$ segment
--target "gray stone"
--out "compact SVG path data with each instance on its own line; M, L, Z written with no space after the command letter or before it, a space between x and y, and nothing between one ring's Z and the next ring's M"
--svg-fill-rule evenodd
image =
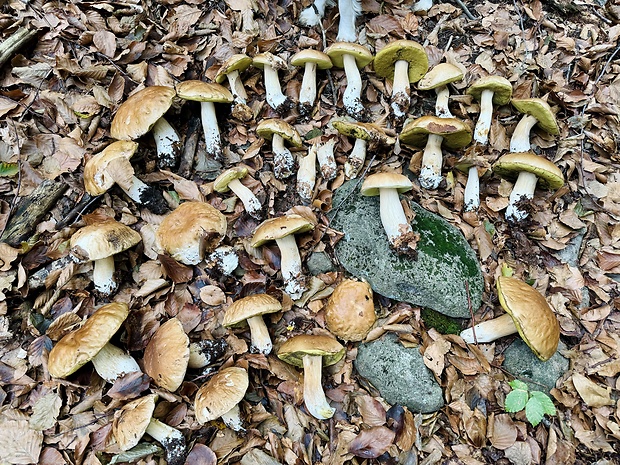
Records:
M570 240L563 249L554 252L554 255L561 261L571 266L578 266L579 260L579 252L581 248L582 243L587 230L586 228L582 228L575 237Z
M540 361L522 339L518 339L508 347L504 353L505 359L503 366L507 371L522 381L526 382L531 390L535 390L542 391L548 394L553 387L555 387L557 381L569 368L569 360L560 354L559 350L566 350L566 345L560 341L557 352L546 362Z
M475 311L480 306L484 284L477 256L462 235L460 231L438 216L429 212L414 202L409 202L416 215L412 223L412 229L420 234L416 258L396 254L390 247L380 219L379 197L362 197L357 187L357 180L352 180L339 187L334 196L333 205L339 206L331 216L330 227L342 232L344 236L337 244L335 250L337 258L347 271L354 276L367 280L375 292L390 298L430 308L452 317L469 318L470 314L467 297L466 282L468 287L472 306Z
M380 339L367 343L359 345L357 357L354 363L359 374L370 382L380 393L383 398L392 405L397 404L405 406L413 412L422 413L428 413L436 411L443 407L444 403L442 388L437 383L431 371L425 366L422 356L417 348L406 348L398 340L397 336L388 333Z
M319 274L326 273L336 270L329 256L324 252L313 252L309 257L306 262L308 270L310 274L315 276Z

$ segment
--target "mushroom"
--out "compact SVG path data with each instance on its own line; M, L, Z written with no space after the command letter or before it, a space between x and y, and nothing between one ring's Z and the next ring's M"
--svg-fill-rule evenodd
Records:
M360 192L362 196L380 196L380 212L381 220L389 242L392 247L399 253L411 253L412 251L410 244L416 244L418 235L414 233L404 213L399 197L399 193L405 192L411 190L413 186L412 182L404 175L392 172L380 172L367 177L362 184Z
M298 52L291 57L291 65L300 67L304 66L304 73L299 98L299 110L301 115L306 115L310 113L313 107L317 96L316 83L316 69L330 69L333 65L329 56L321 51L310 49L306 49Z
M401 143L416 147L424 147L421 170L419 177L420 185L427 189L437 189L442 179L441 170L443 162L442 145L452 149L460 148L470 144L472 137L472 132L468 125L456 118L443 118L435 116L423 116L406 125L399 136Z
M261 137L268 140L272 140L272 146L274 170L275 177L278 179L285 179L292 175L295 163L293 156L289 150L284 145L285 140L295 147L302 147L302 142L301 137L295 128L283 120L279 119L267 119L262 121L257 125L256 130L257 134Z
M373 59L371 52L365 47L359 44L344 42L336 42L326 49L325 52L331 59L333 64L339 68L344 68L347 81L347 86L343 94L343 104L347 114L358 120L361 119L364 112L364 107L361 101L362 82L359 70L369 64Z
M343 340L356 342L364 340L376 321L376 316L373 298L373 291L367 282L345 279L338 284L329 298L325 311L325 323L332 334Z
M508 80L504 77L491 75L479 79L472 84L467 90L467 94L471 95L480 102L480 113L474 131L473 139L476 142L485 146L488 142L488 136L492 120L493 104L498 105L505 105L510 102L512 95L512 86Z
M180 156L181 146L180 137L173 127L163 117L170 107L176 94L174 88L163 86L151 86L134 93L123 103L119 107L111 123L110 132L111 138L128 141L137 139L151 131L155 140L157 148L158 163L159 167L171 167L176 165Z
M126 374L136 372L142 372L136 360L124 350L108 342L97 354L92 360L95 370L101 378L110 383L114 383L117 379Z
M264 52L254 57L253 62L253 66L263 69L266 95L266 101L276 112L281 113L287 110L290 103L282 91L278 75L278 70L288 70L287 63L281 58L269 52Z
M509 203L505 215L506 219L513 221L520 221L528 217L528 212L517 206L520 201L533 198L537 184L544 188L556 190L565 184L562 171L552 162L532 152L521 152L519 153L509 153L502 156L493 166L494 173L511 180L517 179L509 198Z
M228 308L225 313L222 325L225 327L231 327L247 323L250 329L252 343L251 348L256 352L267 355L271 352L272 344L268 330L262 317L262 315L278 312L282 310L282 306L279 301L267 294L254 294L235 301Z
M223 193L231 190L242 202L247 213L253 217L260 218L262 206L258 198L254 195L252 191L240 182L248 173L248 167L240 166L231 168L221 173L215 180L213 184L213 188L216 192Z
M306 156L300 157L299 162L299 167L297 173L297 192L303 202L310 203L312 199L316 180L316 163L318 148L318 144L314 143L310 148Z
M517 278L505 276L499 276L496 281L498 296L501 306L507 313L494 319L485 321L465 330L460 335L466 343L481 343L490 342L505 336L518 333L540 360L545 361L552 357L558 347L560 332L558 320L543 295L535 289Z
M328 0L315 0L313 4L303 10L302 11L299 16L299 23L304 26L311 27L319 25L324 15L325 11L326 4L328 3Z
M302 274L302 262L294 235L297 233L303 233L314 229L315 225L307 219L297 214L290 214L282 217L269 219L260 224L255 231L251 239L251 247L258 247L271 240L275 240L279 248L281 256L281 270L284 283L284 291L294 300L298 299L306 289L305 278Z
M201 108L201 118L205 140L206 155L213 158L218 161L222 161L223 156L222 153L221 140L214 103L230 103L234 100L232 94L225 88L218 84L205 82L197 80L190 80L180 83L177 87L177 95L182 99L200 102ZM204 152L200 151L195 168L199 172L203 172L208 171L207 164L208 162Z
M334 137L330 137L329 139L320 145L317 151L317 158L322 176L325 181L331 181L336 178L337 172L337 166L334 155L334 150L337 139Z
M302 335L294 336L283 343L277 351L278 358L294 366L303 367L304 373L304 385L303 392L304 402L310 414L318 419L328 419L332 417L335 411L327 402L322 386L322 368L335 364L342 359L346 351L344 347L332 336L322 335Z
M401 118L405 115L409 108L410 102L410 83L416 83L423 77L428 70L428 58L425 49L419 43L409 40L397 40L388 44L380 51L376 55L373 63L374 69L377 75L393 80L392 97L392 101L391 106L396 117Z
M229 427L235 431L242 431L243 429L240 414L239 404L243 398L249 386L249 379L247 371L240 367L229 367L222 369L200 387L195 396L194 405L196 419L199 423L204 424L219 418Z
M455 168L467 175L467 182L464 191L464 211L474 211L478 209L480 205L480 193L479 180L482 175L489 171L490 165L484 157L480 156L468 156L467 155L461 159L455 164ZM475 148L480 146L471 146Z
M353 178L357 176L362 168L366 158L367 146L370 141L372 148L380 144L385 145L395 145L395 139L386 135L382 128L375 124L354 122L343 120L334 120L330 124L342 134L356 139L354 146L344 167L345 176L349 178Z
M157 214L161 214L167 209L167 205L161 193L156 189L147 185L134 175L134 170L129 161L138 148L138 144L131 141L115 141L109 145L101 152L95 155L88 160L84 168L83 179L86 192L92 196L102 195L116 184L136 203L145 207Z
M447 84L463 79L463 72L456 66L449 63L440 63L431 69L418 83L418 89L425 91L434 89L437 95L436 104L436 116L443 118L454 118L449 109L449 98L450 92Z
M132 247L141 241L140 234L127 226L112 219L105 220L85 226L76 232L70 239L71 254L81 261L93 261L93 282L95 290L104 295L109 295L115 291L118 285L114 278L115 267L113 256Z
M252 111L247 105L248 97L243 82L240 77L240 73L247 69L252 63L252 58L244 54L234 54L223 63L215 76L215 80L218 84L222 84L226 78L230 86L230 90L234 98L235 106L232 111L233 117L237 118L243 121L249 121L252 117Z
M189 339L180 321L176 317L170 319L160 326L150 339L144 351L143 364L145 373L151 377L156 385L171 392L176 391L182 384L188 367L189 357Z
M214 363L219 358L223 356L228 346L224 338L213 340L205 339L195 342L190 343L189 350L188 368L195 369L203 368Z
M510 141L510 152L527 152L531 149L530 140L530 133L532 128L537 124L548 133L552 135L559 135L559 128L555 116L550 106L545 100L538 98L532 98L528 99L512 99L511 103L519 112L525 114L516 126Z
M340 16L338 34L336 40L340 42L357 42L357 37L355 24L357 17L362 13L362 7L361 0L338 0L338 12Z
M227 225L226 217L220 212L208 203L191 201L183 203L163 219L156 233L157 239L162 249L176 260L186 265L196 265L202 261L205 253L213 250L219 243L226 233Z

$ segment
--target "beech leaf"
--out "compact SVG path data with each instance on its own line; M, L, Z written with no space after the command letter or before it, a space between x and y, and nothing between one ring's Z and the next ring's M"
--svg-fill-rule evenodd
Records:
M386 452L395 439L395 433L386 427L380 426L370 428L359 433L355 439L350 443L348 452L356 456L362 458L376 458Z

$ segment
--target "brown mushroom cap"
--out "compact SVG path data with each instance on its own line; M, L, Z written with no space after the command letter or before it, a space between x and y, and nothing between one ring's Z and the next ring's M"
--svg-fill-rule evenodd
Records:
M349 279L344 279L335 289L328 301L325 312L325 319L327 327L335 336L346 341L360 341L364 339L376 321L376 317L372 289L368 283Z
M108 174L107 169L109 164L114 160L118 158L123 158L130 159L134 154L138 147L138 143L130 141L124 141L116 141L107 146L103 151L93 156L86 164L84 168L83 178L85 189L90 195L95 196L101 195L110 189L116 183L115 179Z
M75 255L84 260L97 260L109 257L132 247L141 241L141 237L139 233L125 225L112 219L107 220L85 226L72 235L70 242L70 247Z
M328 55L320 51L312 49L305 49L298 52L291 57L290 61L292 66L303 66L307 63L315 63L318 69L328 69L333 67L332 61Z
M558 135L560 131L554 114L550 106L545 100L538 98L531 98L527 99L512 99L511 103L519 112L531 115L538 120L538 125L551 135Z
M518 152L516 153L509 153L502 156L493 166L493 171L500 176L512 180L517 179L519 172L523 171L535 174L541 187L555 190L564 185L564 179L562 171L551 161L532 152Z
M307 335L303 334L294 336L283 343L277 351L278 358L292 365L299 367L303 367L303 358L305 355L316 356L321 356L323 360L323 366L329 366L334 364L343 358L346 350L334 337L325 335Z
M276 55L269 52L265 52L254 56L252 65L260 69L264 69L265 65L268 65L277 70L284 70L289 68L285 60Z
M272 118L263 120L257 125L256 130L257 134L261 137L268 140L272 140L274 134L280 135L284 139L292 145L296 147L301 147L303 143L299 134L296 129L285 121L280 119Z
M145 372L152 378L156 385L172 392L176 391L181 385L185 376L189 360L189 339L183 328L181 322L176 318L172 318L159 327L145 348L143 360Z
M224 171L216 178L213 184L213 189L217 192L227 192L229 189L228 185L232 181L236 179L242 179L247 175L248 171L247 167L241 166L237 166Z
M380 194L380 189L384 188L395 189L400 193L408 191L413 188L413 183L405 176L401 174L393 172L380 172L369 176L365 179L361 187L360 192L363 196L376 196Z
M235 301L226 310L222 324L225 327L235 326L243 323L249 318L266 314L278 312L282 310L282 304L276 299L267 294L255 294Z
M120 105L112 121L110 129L110 134L112 138L122 140L134 140L149 132L153 126L168 110L172 104L176 92L173 88L164 86L151 86L143 89L130 96L125 102Z
M51 376L57 378L63 378L73 373L91 360L110 340L119 329L129 314L129 309L126 304L114 302L103 306L93 313L80 328L64 336L53 348L49 353L48 370Z
M397 61L403 60L409 62L408 73L409 82L412 83L418 82L426 73L429 67L427 54L423 46L414 41L408 40L396 40L388 44L376 54L373 64L374 69L377 75L390 79L394 78L395 65Z
M248 68L252 63L253 59L244 54L234 54L225 61L220 68L217 73L215 77L215 81L220 85L226 79L226 75L234 71L238 71L241 72Z
M123 451L129 450L137 445L145 433L153 416L157 396L153 393L126 403L119 411L115 412L112 428L114 436L119 447Z
M519 334L539 359L546 362L556 351L559 343L560 333L558 320L543 295L523 281L512 277L500 276L496 282L499 300L505 311L511 315Z
M463 77L462 71L455 65L448 63L440 63L434 67L419 81L417 86L419 90L430 90L438 88L453 82L461 80Z
M358 44L346 42L335 42L324 51L330 58L335 67L344 68L344 55L351 55L355 57L356 63L358 68L363 68L373 61L373 54L365 47Z
M293 214L283 216L269 219L260 224L255 231L250 242L252 247L258 247L267 242L273 240L280 239L292 234L307 232L313 229L315 225L309 220L301 215Z
M225 103L229 103L233 102L233 96L229 90L219 84L213 83L209 83L198 80L188 80L179 84L176 89L178 97L188 100L203 102Z
M504 105L510 102L512 94L512 85L506 78L494 75L490 75L478 79L467 89L466 93L472 96L478 100L480 100L482 92L485 90L489 90L493 91L493 96L492 100L495 105Z
M331 125L341 133L347 136L383 144L386 145L391 145L395 144L395 139L387 135L382 128L375 124L371 123L363 123L354 121L340 120L341 119L331 121Z
M472 139L472 131L470 127L462 121L455 118L441 118L436 116L428 115L419 118L406 125L403 129L399 137L402 143L416 147L424 147L430 134L441 135L444 139L441 144L451 149L461 148L469 144Z
M217 373L206 383L200 387L196 394L194 403L196 419L199 423L203 424L216 419L227 413L237 405L243 398L249 385L249 378L246 370L239 367L228 367L221 370Z

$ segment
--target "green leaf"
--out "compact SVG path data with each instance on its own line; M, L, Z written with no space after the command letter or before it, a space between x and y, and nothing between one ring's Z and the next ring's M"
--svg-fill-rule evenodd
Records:
M539 400L535 397L531 397L527 402L525 409L526 418L533 426L537 426L540 422L544 416L544 410L543 406Z
M522 410L525 408L528 398L528 392L523 390L518 389L512 391L506 396L505 403L505 410L510 413L514 413Z
M492 236L495 235L496 231L494 224L488 221L489 220L484 220L483 224L486 231L488 233Z
M517 389L527 391L528 391L529 388L527 384L519 380L515 379L516 380L510 381L508 384L512 387L510 388Z
M311 130L304 136L304 139L309 140L319 136L322 135L323 132L319 128L315 128Z
M552 400L548 395L543 392L539 391L532 391L530 394L532 398L536 398L541 404L543 408L545 414L552 416L556 414L556 410Z
M0 162L0 177L11 177L16 175L19 171L19 167L18 163L17 163Z

